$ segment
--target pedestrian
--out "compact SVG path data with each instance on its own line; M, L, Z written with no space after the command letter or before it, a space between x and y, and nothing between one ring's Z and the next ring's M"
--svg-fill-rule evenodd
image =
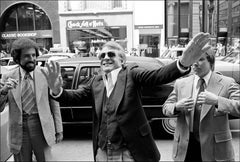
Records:
M63 138L63 131L59 103L52 99L49 93L48 85L46 80L40 69L44 70L42 67L36 66L36 58L39 54L37 44L33 41L27 38L19 38L13 42L11 53L13 59L19 66L7 74L4 74L2 79L3 83L0 90L0 111L3 112L5 103L8 102L9 106L9 143L10 151L13 153L14 161L32 161L32 154L34 153L37 161L48 161L52 160L51 150L50 146L61 141Z
M234 152L231 140L232 138L231 132L229 126L229 114L240 117L240 106L239 102L240 92L239 86L233 78L224 76L214 71L215 57L215 52L210 48L199 60L194 63L192 67L194 74L176 81L173 90L164 104L163 109L163 114L173 117L177 117L177 122L174 136L173 153L173 160L176 161L194 162L211 161L234 161Z
M110 41L104 44L99 55L100 63L102 74L94 77L88 85L82 86L80 89L67 91L61 88L62 80L60 76L60 65L56 62L47 63L48 72L42 71L48 81L49 86L52 91L54 97L61 102L72 105L76 105L88 99L92 99L93 113L93 144L94 160L99 161L160 161L160 154L154 141L149 123L142 107L141 98L141 86L156 86L170 82L190 72L190 65L198 59L203 52L210 47L205 45L209 40L209 34L199 33L189 44L181 59L171 64L156 70L147 70L137 66L126 66L126 58L124 50L119 44L113 41Z

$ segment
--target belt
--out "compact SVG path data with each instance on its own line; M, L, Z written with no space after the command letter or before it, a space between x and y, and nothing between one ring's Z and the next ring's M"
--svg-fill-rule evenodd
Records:
M24 113L22 114L23 118L36 117L38 117L38 113L30 114Z
M126 143L123 143L120 147L119 145L116 150L116 145L115 148L109 139L108 141L107 139L107 143L105 149L102 150L108 151L106 150L117 151L125 150L127 149L126 145L127 147Z

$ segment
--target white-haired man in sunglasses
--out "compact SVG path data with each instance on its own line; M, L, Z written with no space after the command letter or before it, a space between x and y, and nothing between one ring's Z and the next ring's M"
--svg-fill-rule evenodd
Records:
M209 40L209 34L205 33L199 33L191 40L183 54L183 56L177 61L171 64L156 70L144 70L136 66L125 66L126 58L123 48L118 43L111 41L104 44L100 53L98 56L100 60L101 67L103 74L94 77L89 84L77 90L66 91L62 87L62 79L60 76L60 65L56 62L51 62L49 66L47 63L48 73L43 72L47 79L53 95L59 102L69 103L77 105L80 102L84 102L88 98L92 98L93 114L93 139L94 161L160 161L160 154L152 136L151 129L143 109L140 96L141 96L140 87L144 85L156 86L170 82L190 72L190 67L206 50L210 48L207 44Z

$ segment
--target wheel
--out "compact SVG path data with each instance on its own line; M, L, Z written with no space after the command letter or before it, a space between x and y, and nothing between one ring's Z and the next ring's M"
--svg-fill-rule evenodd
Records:
M176 119L172 118L161 118L163 119L154 120L150 122L150 124L152 129L153 137L156 139L173 139L173 136L176 124Z
M174 118L165 118L167 119L162 119L162 125L165 131L169 134L173 135L175 131L176 123L176 119Z

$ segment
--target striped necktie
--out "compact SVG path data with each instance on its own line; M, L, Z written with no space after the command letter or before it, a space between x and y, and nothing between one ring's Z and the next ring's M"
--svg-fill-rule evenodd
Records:
M35 96L33 91L31 85L30 81L31 77L29 73L26 73L23 80L22 87L22 108L25 113L30 114L31 114L31 110L36 106L35 100Z

